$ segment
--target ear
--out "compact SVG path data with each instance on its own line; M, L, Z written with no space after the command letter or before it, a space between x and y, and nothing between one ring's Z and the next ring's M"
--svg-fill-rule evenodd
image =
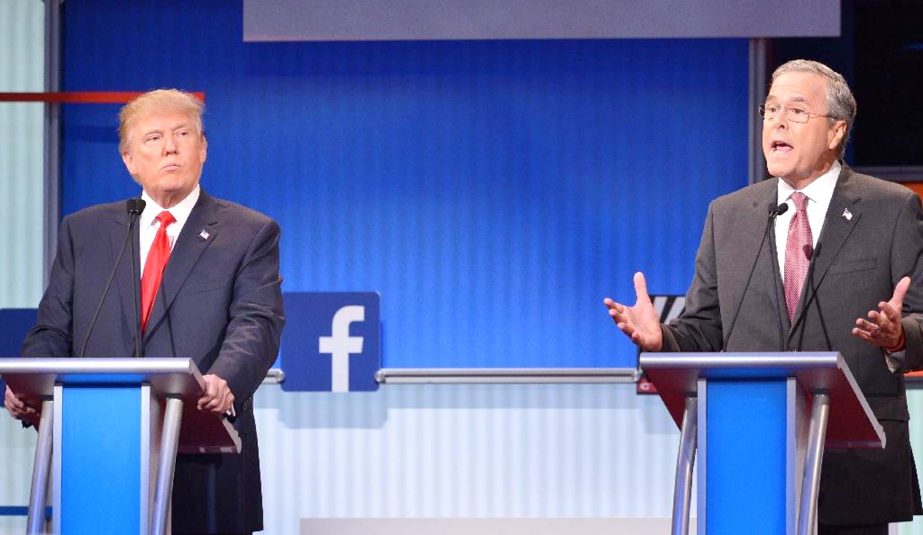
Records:
M131 153L128 151L122 152L122 160L128 171L134 178L135 175L135 167Z
M838 148L845 137L846 131L846 121L841 120L837 120L831 130L829 136L828 147L830 150L834 150Z

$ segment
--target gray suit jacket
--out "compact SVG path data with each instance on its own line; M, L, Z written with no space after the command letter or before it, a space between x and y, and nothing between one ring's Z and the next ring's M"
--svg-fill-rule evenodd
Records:
M202 372L215 374L226 380L235 396L236 422L243 444L241 455L181 456L176 467L173 502L173 531L202 533L254 531L263 528L257 439L251 398L277 355L283 322L279 269L279 227L272 219L244 207L208 196L203 190L174 246L143 339L146 357L191 357ZM138 254L124 253L93 330L89 333L92 316L103 295L106 282L127 236L128 220L125 201L89 207L64 218L59 235L58 248L48 286L39 307L37 323L24 340L22 355L33 357L62 356L114 357L134 354L135 301L131 281L131 261L140 279ZM138 244L138 230L135 226L133 238Z
M714 200L710 207L697 256L695 277L688 291L684 315L664 327L664 351L732 351L835 350L842 354L887 434L886 450L828 450L825 454L819 502L821 524L868 524L904 520L921 511L918 485L907 433L908 413L903 375L889 370L881 350L850 334L856 320L889 299L897 282L907 274L913 281L904 303L903 325L906 335L905 370L923 367L923 210L918 197L907 188L853 172L843 165L818 241L811 280L807 281L793 322L789 322L776 262L769 250L773 232L760 247L770 208L776 204L778 179L770 179ZM756 256L760 255L749 288L746 280ZM725 349L723 341L736 314L736 319ZM813 303L805 308L814 287L817 291Z

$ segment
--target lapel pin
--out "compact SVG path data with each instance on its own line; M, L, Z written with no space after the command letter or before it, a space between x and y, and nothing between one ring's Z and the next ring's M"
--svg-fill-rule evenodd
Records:
M849 208L844 208L844 210L842 214L842 217L848 222L852 220L853 214L847 209Z
M207 240L210 236L210 234L204 229L202 229L199 235L199 237L203 240Z

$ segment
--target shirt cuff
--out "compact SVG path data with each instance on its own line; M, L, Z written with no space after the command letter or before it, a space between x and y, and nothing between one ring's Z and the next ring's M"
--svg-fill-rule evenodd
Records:
M903 370L906 357L906 349L894 352L889 352L883 349L885 360L889 370L893 373L896 373Z

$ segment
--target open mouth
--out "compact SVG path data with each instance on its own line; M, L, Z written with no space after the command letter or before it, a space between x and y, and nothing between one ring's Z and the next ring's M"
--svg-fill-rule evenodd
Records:
M792 146L783 141L777 141L779 140L771 142L771 149L773 153L787 153L794 149Z

